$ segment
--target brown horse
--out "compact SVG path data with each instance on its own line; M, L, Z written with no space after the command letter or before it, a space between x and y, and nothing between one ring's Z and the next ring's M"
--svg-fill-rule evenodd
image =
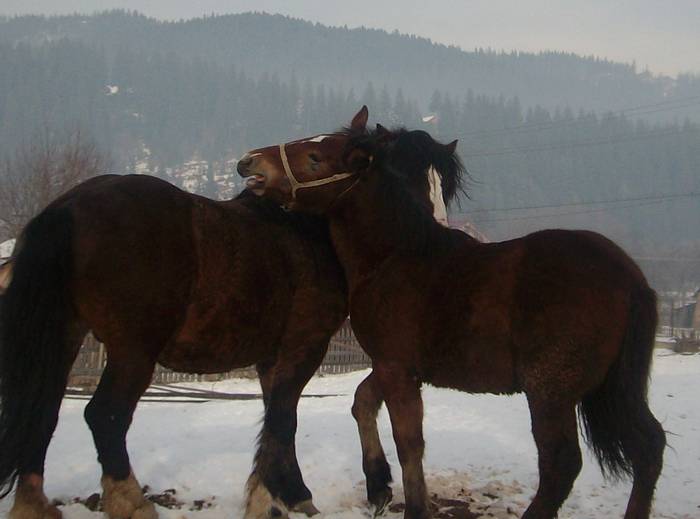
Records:
M255 463L248 485L247 519L286 515L286 509L314 513L310 492L304 483L295 455L296 407L301 391L323 359L328 343L347 315L347 285L329 239L327 223L318 218L286 213L275 204L246 193L231 201L217 202L186 193L154 177L109 175L89 180L58 199L27 225L13 258L12 280L2 298L0 317L0 487L6 495L18 481L11 519L57 518L61 513L49 503L42 490L45 453L55 427L69 371L88 329L104 342L108 361L95 395L84 410L103 470L104 510L110 518L150 519L157 516L152 504L145 499L131 469L125 439L137 402L151 381L155 363L189 373L217 373L255 364L260 375L266 410Z
M372 359L374 372L358 389L353 410L360 430L369 501L381 509L391 497L389 468L376 430L376 414L383 400L387 404L403 474L407 519L423 519L431 516L422 465L423 452L421 382L477 393L526 393L531 413L533 436L539 452L539 489L523 518L553 518L571 490L582 463L577 434L577 406L588 441L606 474L613 476L631 475L634 481L625 519L648 518L655 485L662 467L665 433L647 406L647 388L657 316L655 295L637 265L614 243L590 231L547 230L506 242L482 244L461 232L442 227L431 216L429 200L404 189L406 177L424 178L431 163L441 175L446 200L455 195L464 171L455 153L456 143L439 145L425 131L366 131L367 111L363 107L347 130L322 137L254 150L240 163L239 173L250 178L248 185L257 193L286 204L293 209L327 214L332 239L348 281L351 319L359 341Z

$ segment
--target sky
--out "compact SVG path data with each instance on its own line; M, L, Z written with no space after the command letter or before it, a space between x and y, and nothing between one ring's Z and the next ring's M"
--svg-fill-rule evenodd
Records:
M594 55L628 63L635 60L640 70L648 68L655 73L674 75L680 72L700 72L700 0L430 0L347 0L189 0L0 0L0 14L9 15L29 13L51 14L80 12L85 13L116 8L135 10L160 19L190 18L213 13L234 13L256 11L284 14L329 25L355 27L364 26L419 35L440 43L456 45L466 50L480 47L501 50L518 50L534 52L545 50L569 51L584 55Z

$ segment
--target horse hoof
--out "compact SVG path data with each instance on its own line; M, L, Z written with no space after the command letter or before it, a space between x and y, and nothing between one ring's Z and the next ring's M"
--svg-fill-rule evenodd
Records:
M145 501L143 505L136 509L132 515L132 519L158 519L158 514L153 503L149 501Z
M13 505L7 516L7 519L62 519L62 514L57 507L49 503L48 499L43 492L43 478L36 474L29 474L20 477L18 482Z
M391 488L387 487L387 488L373 495L370 499L370 503L374 506L374 510L373 517L379 517L385 514L388 508L392 501L393 497Z
M122 480L116 481L108 476L102 477L103 495L103 510L106 516L111 519L158 519L158 515L152 502L148 501L144 496L141 488L132 472L126 480Z
M245 512L244 519L290 519L287 510L282 506L272 505L270 508L264 511L248 508Z
M286 507L278 499L274 499L255 472L249 478L246 484L247 496L245 513L244 514L244 519L288 519L288 512Z
M62 519L62 513L55 505L42 505L40 506L14 506L8 514L7 519Z
M272 506L269 514L271 519L288 519L288 514L287 514L280 508L276 506Z
M303 501L295 505L292 509L293 513L294 512L302 513L309 517L319 514L320 512L315 506L310 498L309 500Z
M109 506L105 506L105 512L108 518L113 519L158 519L158 514L153 503L144 499L140 505L134 505L133 503L123 499L114 499L109 504Z

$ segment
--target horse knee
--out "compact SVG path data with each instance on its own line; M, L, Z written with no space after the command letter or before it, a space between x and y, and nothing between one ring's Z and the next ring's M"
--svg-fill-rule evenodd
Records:
M101 403L94 397L86 406L83 414L86 422L93 433L97 435L125 434L129 427L131 420L131 414L126 412L115 409L111 409Z
M661 472L663 464L663 455L666 444L666 435L660 423L649 413L648 417L633 441L626 442L625 449L632 463L635 478L654 486Z
M102 422L100 410L94 400L90 400L86 406L84 410L83 415L85 421L90 429L94 433L99 429Z
M353 404L351 408L351 413L356 422L361 422L371 417L371 413L368 404L367 400L360 393L359 387L355 394Z
M381 406L382 400L373 386L370 379L371 375L367 378L356 388L353 404L351 410L352 415L357 422L375 419L378 411Z
M570 481L572 486L574 481L580 473L583 463L581 451L576 441L569 441L564 445L560 451L558 462L557 464L559 469L565 477L564 481Z

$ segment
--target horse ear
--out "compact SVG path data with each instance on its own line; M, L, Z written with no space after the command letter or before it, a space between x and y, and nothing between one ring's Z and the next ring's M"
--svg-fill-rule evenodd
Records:
M446 151L447 150L450 155L453 155L455 152L458 144L458 140L455 140L450 143L446 145L445 146Z
M366 105L365 104L353 118L349 127L354 130L365 130L367 124L368 118L368 109Z
M376 125L376 130L378 135L380 136L384 136L391 132L389 132L389 130L382 125L378 123Z

